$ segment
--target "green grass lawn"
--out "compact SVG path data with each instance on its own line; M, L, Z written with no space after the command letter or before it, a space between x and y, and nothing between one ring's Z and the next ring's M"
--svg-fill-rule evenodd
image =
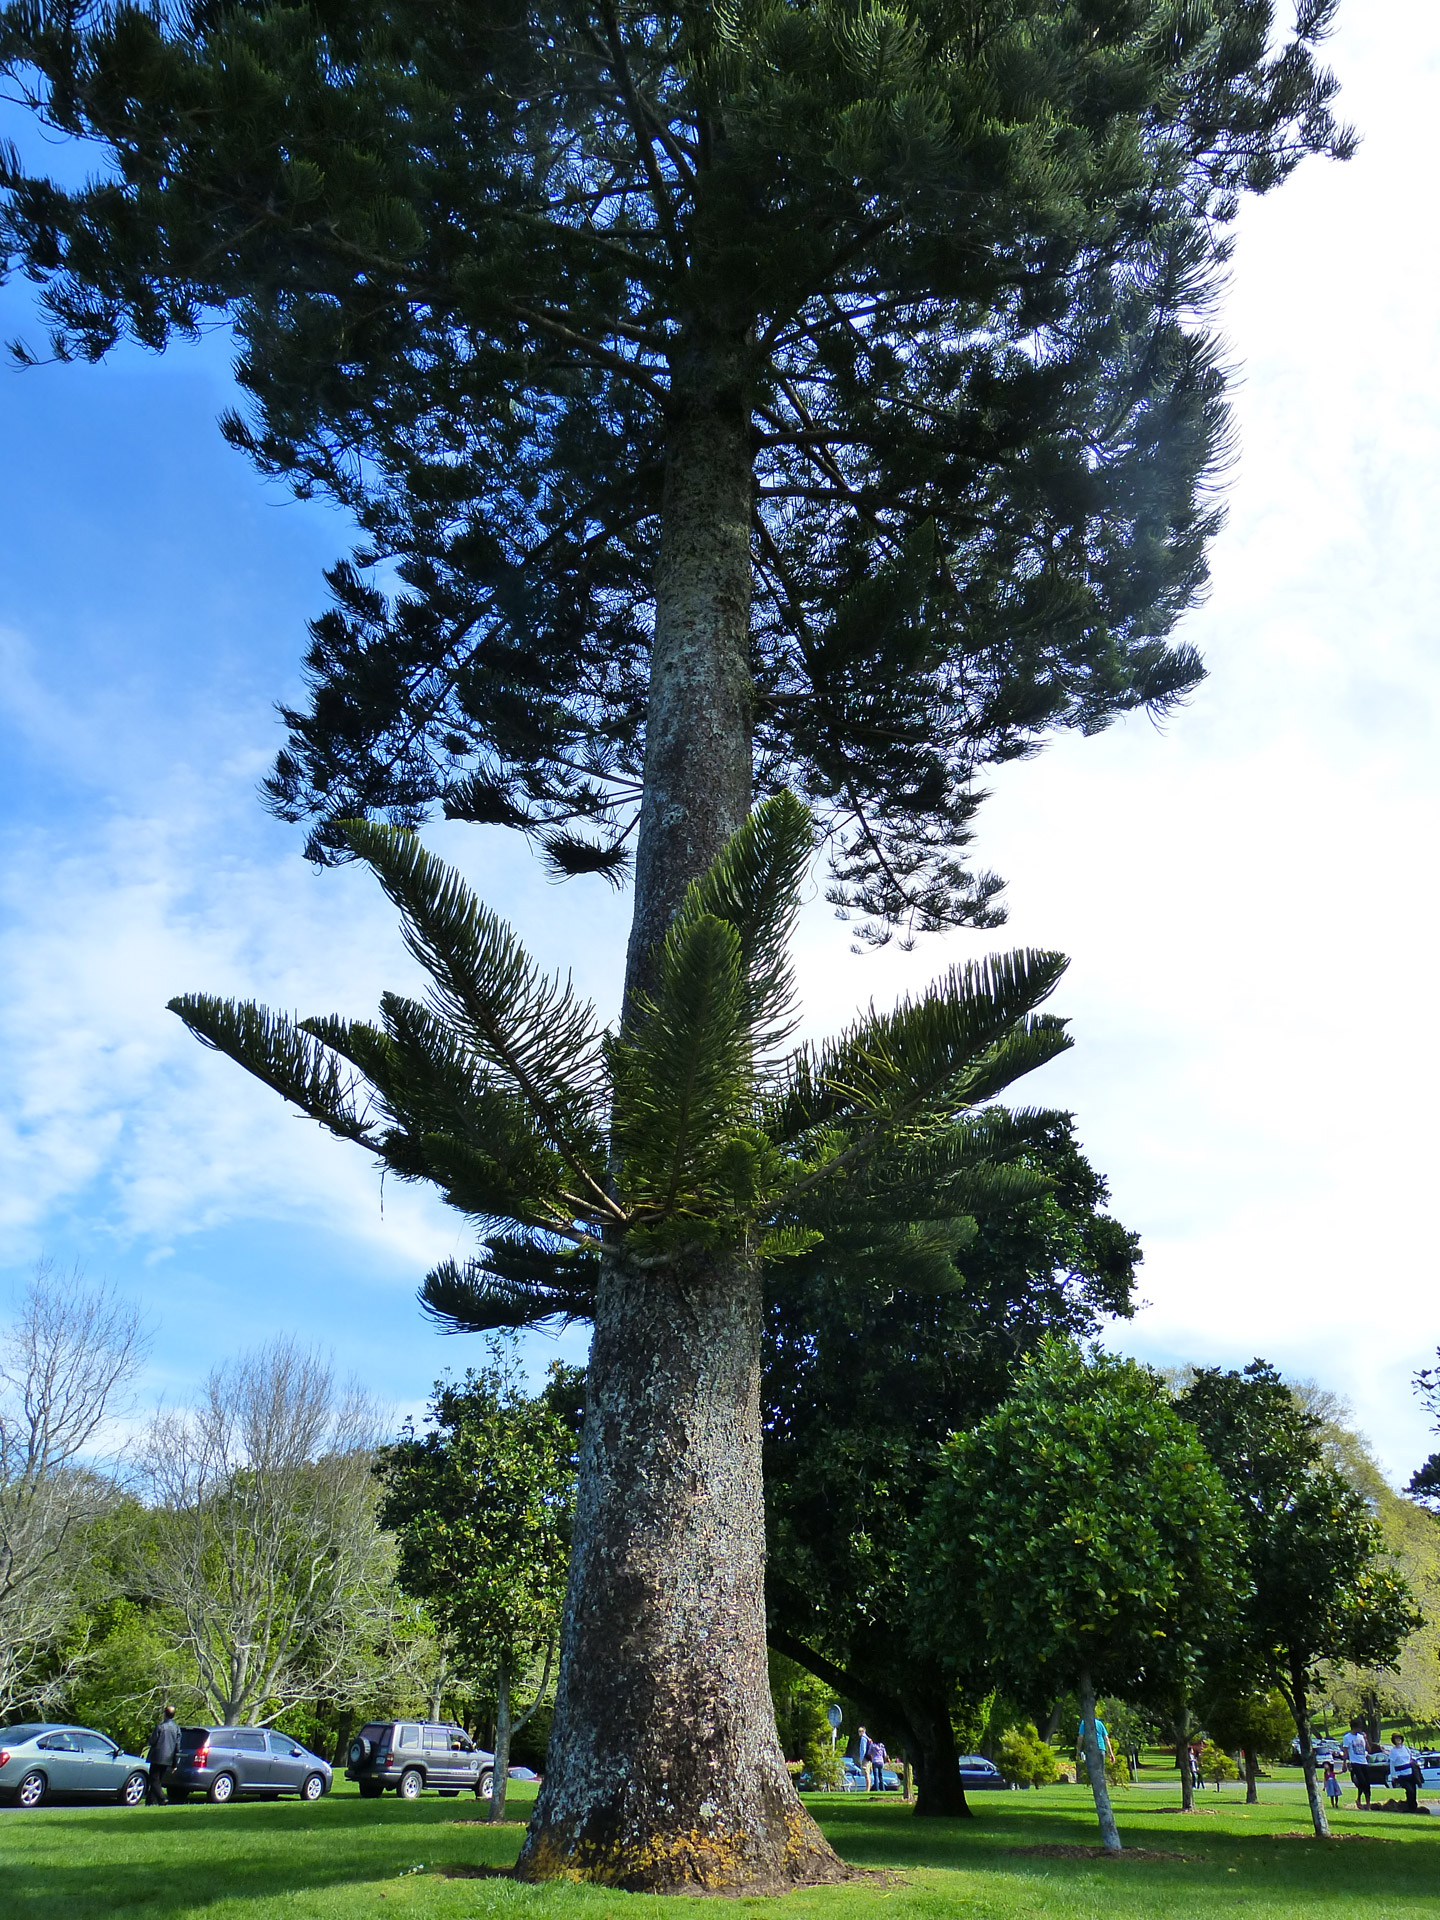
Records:
M1192 1817L1178 1812L1178 1792L1137 1789L1116 1796L1125 1843L1163 1856L1104 1861L1057 1851L1096 1840L1089 1794L1075 1788L976 1797L976 1820L918 1822L896 1797L818 1796L810 1802L842 1856L862 1867L891 1870L885 1877L850 1887L732 1903L725 1911L794 1920L920 1920L953 1915L999 1920L1203 1920L1203 1916L1243 1914L1249 1920L1353 1920L1361 1914L1399 1920L1435 1920L1440 1892L1440 1819L1341 1812L1336 1830L1361 1838L1327 1846L1291 1835L1306 1828L1303 1795L1288 1782L1268 1790L1263 1806L1246 1810L1236 1789L1208 1795ZM520 1824L493 1831L477 1823L472 1799L369 1802L341 1789L323 1802L153 1809L0 1810L0 1910L7 1920L238 1920L388 1920L522 1914L545 1920L597 1920L612 1914L643 1915L675 1904L574 1887L532 1888L501 1880L444 1876L445 1867L509 1864L519 1844ZM522 1820L530 1807L529 1789L512 1793L512 1809Z

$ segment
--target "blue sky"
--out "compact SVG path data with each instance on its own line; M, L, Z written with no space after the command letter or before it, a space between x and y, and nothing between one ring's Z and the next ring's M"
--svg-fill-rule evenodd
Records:
M982 855L1010 880L1008 929L859 959L818 900L805 914L799 957L809 1023L818 1031L990 944L1058 944L1075 957L1055 1004L1073 1019L1077 1048L1034 1081L1033 1096L1071 1107L1123 1219L1144 1234L1143 1312L1112 1341L1156 1361L1238 1362L1260 1352L1349 1395L1391 1473L1403 1477L1432 1444L1407 1382L1440 1340L1432 1219L1440 1050L1428 1016L1435 964L1440 587L1440 271L1435 267L1429 126L1440 89L1440 14L1420 0L1351 0L1331 52L1366 144L1348 168L1315 165L1245 215L1223 322L1237 382L1238 455L1210 601L1187 622L1213 677L1163 731L1138 720L1003 773L982 823ZM305 619L324 603L320 572L346 545L339 516L265 485L220 440L214 420L233 398L220 334L157 359L128 349L105 365L0 373L0 1295L44 1252L140 1299L155 1331L143 1400L186 1396L215 1361L280 1330L319 1343L399 1411L419 1404L437 1372L468 1357L421 1322L412 1290L435 1258L465 1251L464 1227L427 1195L389 1183L188 1038L163 1003L186 988L250 994L287 1009L360 1013L411 976L388 909L362 873L316 873L254 795L279 739L272 704L296 693ZM430 835L550 964L569 966L609 1009L619 980L627 907L595 880L554 888L503 835L440 827ZM29 288L0 292L0 335L37 334Z

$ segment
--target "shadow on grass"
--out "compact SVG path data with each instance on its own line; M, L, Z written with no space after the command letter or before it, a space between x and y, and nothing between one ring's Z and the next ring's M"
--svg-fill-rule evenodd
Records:
M5 1920L93 1920L140 1913L157 1920L194 1913L219 1900L248 1900L268 1906L310 1894L388 1881L419 1869L466 1867L478 1877L508 1869L518 1851L523 1829L518 1823L496 1828L466 1821L455 1801L372 1802L344 1797L313 1803L250 1803L220 1808L200 1804L138 1812L116 1809L112 1817L97 1818L94 1810L50 1809L0 1818Z

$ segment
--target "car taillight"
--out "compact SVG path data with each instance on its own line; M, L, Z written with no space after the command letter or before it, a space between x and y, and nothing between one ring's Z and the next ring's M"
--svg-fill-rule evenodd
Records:
M10 1751L6 1749L0 1748L0 1768L3 1768L8 1762L10 1757Z
M209 1757L208 1745L203 1745L195 1751L194 1764L202 1768L208 1765Z

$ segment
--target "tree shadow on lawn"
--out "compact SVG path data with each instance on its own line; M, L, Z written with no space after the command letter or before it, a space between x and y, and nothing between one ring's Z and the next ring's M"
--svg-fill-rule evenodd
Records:
M1101 1874L1121 1907L1165 1909L1165 1891L1172 1890L1179 1910L1207 1884L1224 1899L1261 1896L1302 1909L1309 1903L1338 1911L1358 1901L1369 1911L1383 1910L1385 1899L1433 1899L1440 1879L1440 1821L1368 1821L1363 1832L1341 1826L1335 1844L1323 1843L1294 1825L1304 1808L1270 1808L1251 1832L1232 1829L1256 1809L1227 1808L1232 1827L1178 1813L1159 1819L1159 1809L1116 1808L1126 1852L1116 1861L1098 1856L1095 1816L1090 1805L1025 1805L976 1802L974 1820L916 1819L905 1805L846 1804L837 1798L809 1801L836 1850L855 1865L946 1870L997 1876L1045 1874L1059 1883Z
M157 1920L194 1912L222 1899L272 1902L313 1893L390 1881L414 1869L466 1864L508 1867L517 1853L523 1828L517 1822L494 1829L467 1820L468 1801L374 1802L346 1796L317 1803L249 1803L225 1807L198 1805L152 1810L47 1809L40 1812L0 1815L5 1920L102 1920L135 1912Z

